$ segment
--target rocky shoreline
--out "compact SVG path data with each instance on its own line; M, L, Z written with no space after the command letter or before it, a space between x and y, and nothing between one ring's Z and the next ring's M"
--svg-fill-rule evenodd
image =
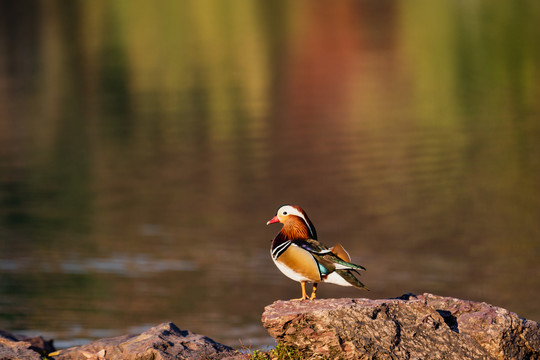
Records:
M217 342L203 335L193 333L187 330L182 330L172 323L164 323L153 327L138 335L126 335L110 338L100 339L85 345L56 351L52 344L52 340L45 340L41 337L30 338L17 336L4 331L0 333L0 360L8 359L39 360L43 358L63 360L100 360L104 359L141 360L204 359L225 359L230 360L247 358L244 354L239 353L228 346Z
M264 325L272 336L285 345L296 347L306 358L353 359L540 359L540 324L534 321L527 320L508 310L487 304L425 293L419 296L408 294L395 299L372 300L368 299L327 299L310 302L289 302L279 301L265 308L262 319Z
M540 323L525 319L510 311L484 303L439 296L426 293L418 296L409 294L393 299L319 299L311 301L277 301L266 307L262 316L262 323L269 333L281 344L295 349L299 359L536 359L540 359ZM172 323L163 323L137 335L128 335L98 340L87 345L56 351L51 340L46 340L41 337L31 338L11 334L0 330L0 360L14 359L29 360L53 359L68 360L135 359L139 360L206 359L250 359L252 355L238 352L205 336L182 330Z

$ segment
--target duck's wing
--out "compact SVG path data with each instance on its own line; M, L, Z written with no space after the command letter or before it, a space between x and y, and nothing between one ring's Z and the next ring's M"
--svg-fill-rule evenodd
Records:
M341 257L333 252L324 245L318 241L313 239L306 239L304 240L295 240L294 243L305 250L310 252L316 257L317 261L325 266L330 272L336 269L351 269L366 270L363 266L351 263L351 262L343 260ZM341 245L338 245L340 249L342 249L348 257L348 253L346 253Z
M323 255L329 253L331 253L331 250L329 249L324 245L318 241L313 239L301 239L299 240L293 240L292 242L305 250L318 255Z

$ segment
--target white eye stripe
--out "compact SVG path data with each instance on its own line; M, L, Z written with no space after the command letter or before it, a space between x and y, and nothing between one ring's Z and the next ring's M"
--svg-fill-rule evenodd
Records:
M284 216L289 215L295 215L301 218L306 222L307 222L303 214L295 208L289 205L284 205L286 206L282 206L277 212Z

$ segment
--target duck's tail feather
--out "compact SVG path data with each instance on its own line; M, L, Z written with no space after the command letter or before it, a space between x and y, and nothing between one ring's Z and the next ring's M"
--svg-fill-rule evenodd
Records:
M370 290L366 286L353 275L353 271L359 274L356 270L351 270L337 269L334 271L338 274L351 285L358 289L365 290Z

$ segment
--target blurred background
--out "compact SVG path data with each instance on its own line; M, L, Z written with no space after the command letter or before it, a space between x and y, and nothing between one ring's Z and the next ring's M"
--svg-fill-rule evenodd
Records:
M263 348L274 344L259 321L264 308L275 300L299 297L301 287L281 274L271 261L268 247L281 226L265 226L281 204L298 204L307 211L325 245L344 244L356 262L368 268L361 278L372 292L322 284L318 296L385 298L424 292L488 302L539 322L540 316L540 1L494 1L490 0L330 1L111 0L73 1L0 1L0 328L19 333L53 337L58 348L86 343L93 339L139 332L166 320L234 347Z

